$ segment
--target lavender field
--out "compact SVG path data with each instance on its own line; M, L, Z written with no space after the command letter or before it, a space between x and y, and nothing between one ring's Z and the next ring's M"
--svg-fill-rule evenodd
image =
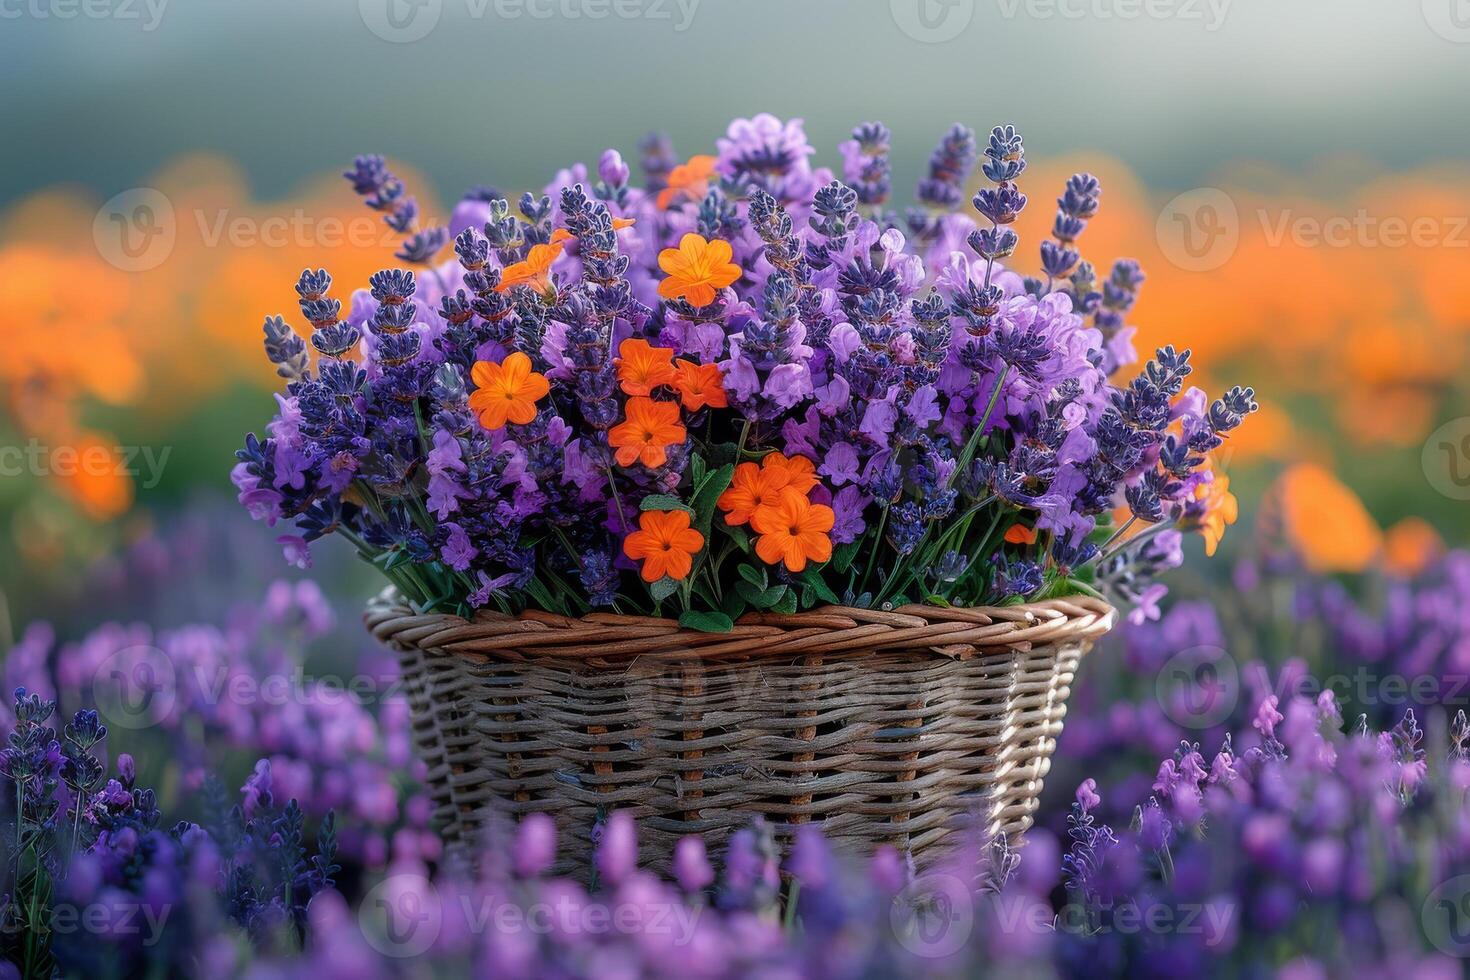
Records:
M18 92L0 195L0 674L0 977L39 977L1460 977L1470 961L1470 345L1470 145L1454 125L1470 36L1451 0L1391 11L1364 3L1265 6L895 0L891 3L363 1L337 9L42 2L0 8L0 73Z

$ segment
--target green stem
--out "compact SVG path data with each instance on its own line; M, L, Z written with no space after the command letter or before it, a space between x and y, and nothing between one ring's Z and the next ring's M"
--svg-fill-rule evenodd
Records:
M991 554L991 539L995 535L1006 509L1002 508L997 512L985 534L980 541L980 546L976 551L977 555Z
M1002 370L992 391L983 416L968 440L954 469L946 482L946 486L951 485L959 474L967 470L974 457L992 414L996 406L1005 382L1009 374L1010 366L1006 365Z
M553 532L576 567L580 570L584 567L581 559L560 527L553 524L551 526Z
M784 917L784 929L789 932L795 924L799 897L801 889L800 881L793 877L787 897L787 905Z
M705 563L705 570L707 574L717 601L723 604L723 592L718 573L725 560L737 547L731 539L726 536L718 553Z
M1100 563L1113 557L1126 549L1140 546L1155 537L1160 533L1173 527L1175 522L1170 520L1152 525L1131 538L1123 541L1110 551L1105 553L1100 549L1094 559Z
M616 486L614 476L610 467L605 465L603 470L607 476L612 496L619 515L619 520L622 525L626 529L628 525L628 518L623 506L619 492Z
M1138 519L1137 515L1133 514L1104 542L1098 551L1104 551L1129 530Z
M955 536L962 542L975 515L996 498L992 494L974 505L958 520L946 528L932 545L926 544L929 528L925 532L925 537L911 554L908 560L900 562L895 568L894 572L884 584L879 601L887 598L889 583L893 581L895 592L899 591L915 578L918 569L932 566L942 555L949 540ZM996 521L1003 511L998 511ZM922 559L915 558L922 553Z
M880 550L890 505L886 503L882 507L873 546L870 550L863 576L860 585L865 585L870 581L874 571L877 552Z
M76 854L79 837L79 830L82 811L86 795L85 790L79 786L77 796L74 807L74 824L71 848L72 854Z

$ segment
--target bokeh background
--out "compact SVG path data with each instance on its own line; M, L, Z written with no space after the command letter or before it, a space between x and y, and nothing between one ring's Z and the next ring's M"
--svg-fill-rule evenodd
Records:
M1126 255L1148 274L1135 315L1140 349L1162 342L1192 347L1202 387L1254 384L1262 404L1223 458L1242 516L1208 562L1197 540L1162 621L1125 631L1087 660L1039 823L1062 833L1069 799L1082 775L1099 777L1122 825L1182 736L1218 748L1226 726L1247 727L1268 668L1278 679L1358 669L1442 684L1414 704L1440 720L1470 698L1470 397L1470 132L1463 123L1470 82L1470 4L1461 0L334 0L0 0L0 290L0 645L7 688L47 674L61 696L123 649L144 645L176 663L219 663L244 676L307 668L309 703L325 677L394 672L355 621L378 579L326 545L309 572L287 567L269 533L236 507L227 475L242 434L269 419L278 380L260 351L262 318L292 312L300 269L327 266L345 293L394 261L395 240L338 175L357 153L383 152L432 220L483 185L512 197L613 146L632 162L645 132L666 131L680 159L709 151L730 120L763 112L804 119L820 165L841 166L836 147L860 121L881 120L893 130L894 204L907 205L932 147L950 124L1017 124L1029 151L1018 267L1029 272L1065 177L1089 169L1103 180L1103 205L1081 245L1100 270ZM403 701L388 695L365 709L278 711L200 703L198 726L164 732L169 750L138 758L167 806L181 803L210 769L232 786L264 755L316 818L332 807L350 815L352 868L379 869L391 853L436 856L408 753ZM1180 707L1169 675L1184 654L1225 668L1227 703ZM1345 702L1386 728L1403 713L1379 688Z

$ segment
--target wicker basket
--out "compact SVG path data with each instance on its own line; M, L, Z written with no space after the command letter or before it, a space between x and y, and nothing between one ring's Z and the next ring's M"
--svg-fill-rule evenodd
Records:
M796 824L819 821L835 846L867 850L886 840L910 851L921 864L957 826L978 813L988 832L1020 835L1032 822L1078 660L1115 621L1112 607L1084 596L1002 608L947 609L913 605L889 612L833 606L795 615L746 615L730 634L685 631L669 620L602 614L575 619L531 611L516 617L481 611L472 621L444 614L417 615L387 591L368 608L366 623L374 635L400 652L417 750L427 766L436 819L451 850L466 849L496 814L551 813L562 831L562 871L585 870L594 826L608 811L628 807L638 818L642 856L653 869L666 870L677 838L698 831L715 853L731 833L761 814L784 835Z

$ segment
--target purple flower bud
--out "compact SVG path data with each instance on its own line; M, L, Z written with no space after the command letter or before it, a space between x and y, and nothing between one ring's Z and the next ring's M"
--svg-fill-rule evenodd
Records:
M1144 846L1153 850L1161 850L1168 846L1172 831L1172 825L1157 803L1151 802L1141 809L1139 833Z
M273 804L271 789L272 784L271 767L268 759L261 759L256 762L253 772L242 787L241 792L244 798L242 805L243 813L247 819L253 819L264 810L268 810Z
M635 824L631 815L626 811L615 811L601 828L602 834L595 856L597 870L605 883L615 885L636 869L638 853Z
M907 871L903 860L895 847L886 844L881 846L874 852L868 868L869 879L881 894L887 896L895 895L903 889L907 882Z
M817 890L826 886L832 878L832 856L819 827L813 824L804 824L797 830L791 853L787 863L787 870L807 889Z
M1262 700L1252 724L1266 739L1274 738L1276 725L1283 720L1282 714L1277 710L1278 698L1274 695L1269 695Z
M696 835L689 835L682 838L676 843L673 861L673 872L681 888L688 892L698 892L709 886L714 880L714 872L708 860L703 840Z
M527 815L521 822L517 838L515 860L515 872L523 877L535 877L548 869L555 859L557 847L557 833L554 820L543 812Z
M599 179L611 187L616 187L627 183L630 177L630 169L616 149L608 149L601 155L598 166Z
M1097 792L1097 784L1095 779L1089 778L1081 783L1076 792L1076 800L1081 806L1084 812L1090 811L1100 804L1101 798Z
M117 757L116 764L122 785L130 790L136 781L136 771L135 762L131 754L122 753Z

